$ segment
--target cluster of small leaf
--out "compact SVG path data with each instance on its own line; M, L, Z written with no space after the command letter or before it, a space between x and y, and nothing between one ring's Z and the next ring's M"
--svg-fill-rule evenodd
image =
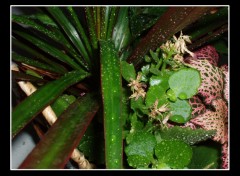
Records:
M192 97L196 94L201 83L201 77L197 69L189 68L176 59L174 50L164 50L159 48L154 52L150 50L149 55L145 57L146 65L142 66L141 70L137 74L133 65L122 60L122 76L128 83L128 87L130 87L132 94L129 98L130 112L126 121L127 126L125 151L129 166L133 168L150 169L180 169L187 168L193 157L193 149L195 144L208 139L214 136L216 132L215 130L192 129L184 125L191 119L192 109L188 101Z

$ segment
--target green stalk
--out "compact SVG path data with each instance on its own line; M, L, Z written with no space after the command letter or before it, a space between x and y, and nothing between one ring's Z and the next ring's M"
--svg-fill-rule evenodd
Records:
M123 150L122 137L122 124L121 113L122 103L121 98L122 100L121 70L120 65L120 61L117 55L117 52L114 45L111 41L100 41L101 73L102 96L103 102L104 119L105 137L105 152L106 168L111 169L122 169L122 154Z

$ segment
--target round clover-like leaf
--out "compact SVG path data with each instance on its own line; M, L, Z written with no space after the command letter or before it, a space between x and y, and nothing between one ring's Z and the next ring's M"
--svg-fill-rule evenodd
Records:
M192 111L191 107L187 101L186 100L182 100L178 99L173 103L170 103L171 112L172 116L170 118L171 121L179 123L183 123L187 122L190 118L191 113Z
M167 91L160 85L153 85L155 86L150 86L149 90L147 91L145 103L146 103L147 107L149 107L153 105L158 98L158 107L159 107L168 102L167 96L165 92Z
M155 146L155 153L158 159L158 161L166 164L172 168L175 169L179 169L183 168L189 164L191 160L192 156L192 148L187 144L182 141L178 140L163 140Z
M150 133L142 132L137 132L132 136L131 141L127 147L126 145L125 152L126 154L128 158L127 158L129 165L135 168L140 168L147 167L151 162L153 158L153 156L154 148L156 144L156 140L154 136Z
M189 68L185 68L178 71L171 75L168 82L171 89L173 90L177 97L178 97L181 99L188 99L190 98L198 92L198 89L201 83L201 78L199 73L200 72L195 69Z
M153 75L150 79L149 84L150 82L150 86L159 85L161 85L165 90L169 88L168 79L169 79L169 75L164 74L164 75L157 76Z

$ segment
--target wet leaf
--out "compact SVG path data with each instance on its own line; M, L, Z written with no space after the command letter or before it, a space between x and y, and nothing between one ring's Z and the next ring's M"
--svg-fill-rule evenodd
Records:
M154 106L152 105L154 104L157 99L158 101L158 107L162 106L163 104L168 103L167 97L168 98L165 92L166 92L166 88L165 90L161 85L153 85L155 86L151 86L148 90L146 96L146 100L145 100L147 108L148 107Z
M13 109L12 116L12 136L14 136L30 122L33 118L62 93L65 89L87 77L89 74L85 72L75 71L66 74L60 78L47 84L43 86L38 90L36 91L24 100L16 107Z
M77 99L72 95L63 94L63 95L57 98L56 100L51 106L57 117L59 117L59 115L65 111L70 105L71 104Z
M177 169L181 169L185 167L190 163L192 156L192 150L190 146L183 142L178 140L173 140L175 141L169 140L163 140L155 146L155 153L159 161L159 162L164 163L171 167L172 168Z
M188 127L187 128L183 128L178 126L174 126L174 127L166 129L162 131L161 132L161 137L162 139L171 140L180 140L190 145L193 145L202 141L204 141L214 136L216 132L215 130L210 130L196 129L192 129Z
M101 79L101 87L103 103L104 125L105 134L104 132L105 140L105 151L106 167L113 169L113 168L118 169L122 168L122 150L123 152L122 145L122 125L121 121L122 111L121 113L122 105L122 89L121 68L120 61L117 55L117 52L112 41L108 41L100 40L100 47Z
M37 145L20 166L21 169L56 169L63 168L69 159L74 149L77 145L81 139L90 122L97 111L99 106L96 99L93 95L89 94L79 99L72 104L58 119L48 131Z
M172 103L170 103L171 114L172 114L170 118L169 119L174 122L181 123L187 123L185 122L189 121L191 113L192 112L191 107L187 101L185 100L183 100L177 99L176 102Z
M182 69L172 74L169 79L169 84L170 88L174 91L175 95L181 99L188 99L192 97L193 95L197 94L198 90L199 87L201 83L201 79L200 75L198 71L194 69Z
M127 158L129 165L135 168L145 168L150 164L152 159L153 159L153 151L156 144L156 140L154 136L152 134L148 133L140 132L136 132L132 138L132 140L130 144L125 147L125 152L128 158Z

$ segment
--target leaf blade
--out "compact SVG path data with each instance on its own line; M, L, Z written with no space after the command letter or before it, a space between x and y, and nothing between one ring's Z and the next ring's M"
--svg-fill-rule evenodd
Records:
M46 134L26 159L21 165L20 168L29 169L44 169L63 168L70 157L73 150L76 147L84 133L87 127L91 121L94 115L97 111L99 107L98 102L90 93L82 98L76 101L63 113ZM80 113L83 118L79 118Z
M60 9L61 8L55 7L48 7L47 9L49 12L55 19L60 25L63 29L69 38L83 57L88 64L89 68L91 64L89 56L85 47L81 39L73 25L71 24L67 18Z
M122 168L122 135L121 114L121 108L122 104L121 99L122 91L121 80L121 76L120 61L117 55L114 45L111 41L100 41L101 74L102 94L103 101L104 117L105 136L106 166L108 168Z
M29 123L33 117L37 114L46 106L52 101L67 88L75 83L76 83L90 75L86 72L74 71L70 72L59 79L47 84L34 93L23 101L16 107L14 109L12 113L12 136L14 137L25 125Z

